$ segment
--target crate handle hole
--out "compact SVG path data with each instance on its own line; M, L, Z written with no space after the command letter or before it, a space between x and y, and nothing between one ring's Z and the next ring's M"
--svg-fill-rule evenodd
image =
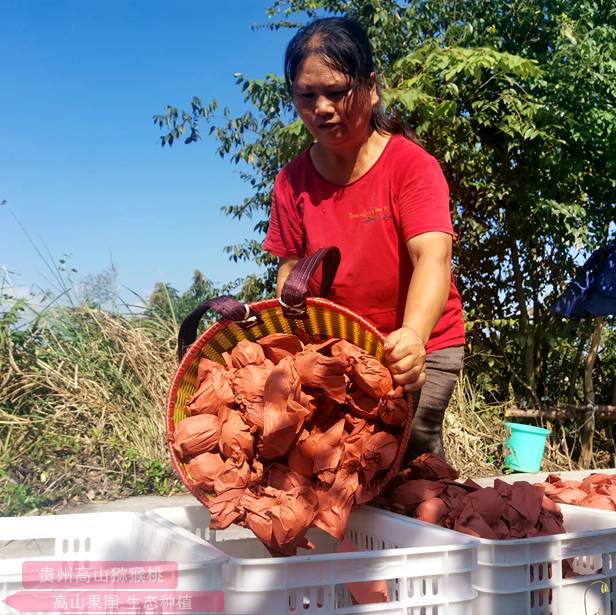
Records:
M291 592L293 593L289 593L289 611L294 613L297 609L297 597L295 592Z
M325 599L325 595L324 588L320 587L319 587L317 591L317 602L316 604L317 608L322 608L324 607Z

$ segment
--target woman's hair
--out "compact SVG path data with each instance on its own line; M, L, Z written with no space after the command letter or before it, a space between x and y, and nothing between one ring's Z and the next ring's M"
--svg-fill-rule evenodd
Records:
M372 48L366 33L360 24L348 18L340 17L330 17L315 20L302 27L291 40L287 47L284 60L285 80L289 94L292 95L292 87L300 64L309 54L317 53L331 68L348 76L350 81L350 86L354 93L362 95L370 84L370 76L375 70ZM380 102L373 107L371 123L374 129L380 133L401 134L417 142L417 138L412 130L396 119L387 115Z

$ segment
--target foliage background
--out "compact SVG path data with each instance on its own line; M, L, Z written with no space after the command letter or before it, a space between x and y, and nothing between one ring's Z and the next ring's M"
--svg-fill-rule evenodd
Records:
M467 366L474 379L482 379L499 401L511 397L523 405L535 406L560 400L582 401L581 366L593 324L559 318L548 308L571 279L576 267L598 246L604 244L616 231L616 6L608 1L553 0L415 1L278 0L270 10L271 28L291 28L318 15L348 15L364 25L373 43L383 99L389 111L413 127L425 146L440 161L449 183L457 241L454 269L466 311L470 358ZM276 171L309 143L309 136L295 117L281 77L272 74L258 80L236 75L251 110L236 118L223 109L223 122L213 119L218 102L192 98L190 110L181 112L170 106L153 120L165 130L160 143L170 145L184 133L189 144L199 139L203 121L218 141L220 155L238 165L254 193L242 202L226 209L227 216L254 218L258 238L266 231L271 187ZM243 289L248 299L272 292L275 266L256 238L227 249L232 259L255 259L270 266L267 274ZM613 320L606 327L598 366L597 397L610 402L616 394Z

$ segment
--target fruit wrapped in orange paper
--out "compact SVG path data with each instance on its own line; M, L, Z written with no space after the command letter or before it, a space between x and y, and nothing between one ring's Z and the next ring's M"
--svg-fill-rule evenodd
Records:
M411 417L402 389L394 389L390 372L373 357L343 339L313 340L286 334L273 334L253 342L244 339L223 356L225 366L204 358L198 362L196 393L188 401L187 410L194 415L177 424L173 435L175 450L185 461L191 477L214 496L208 502L212 528L221 529L232 523L238 523L251 528L273 554L293 555L298 547L310 547L304 535L311 526L319 527L339 539L343 538L353 507L374 497L374 478L385 474L393 463L400 444L399 435Z

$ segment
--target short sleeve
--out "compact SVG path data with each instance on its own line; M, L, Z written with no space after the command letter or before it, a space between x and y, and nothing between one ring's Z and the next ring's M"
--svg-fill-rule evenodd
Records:
M283 170L277 176L273 188L269 225L262 248L274 256L285 258L301 258L304 254L304 235L299 206L287 181Z
M401 176L397 197L401 229L405 241L422 233L440 231L454 236L449 205L449 190L446 180L436 159L422 150L406 167Z

